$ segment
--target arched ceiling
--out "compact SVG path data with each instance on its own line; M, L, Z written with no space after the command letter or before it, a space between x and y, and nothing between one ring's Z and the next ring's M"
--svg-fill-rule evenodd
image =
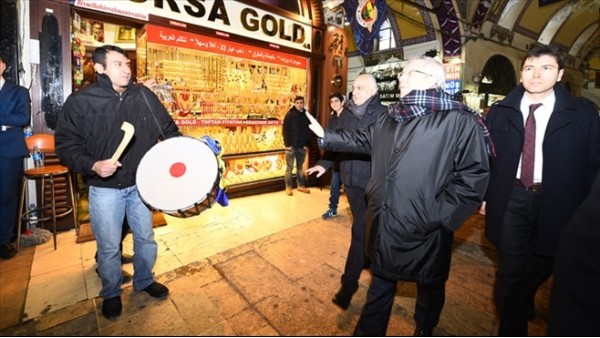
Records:
M600 0L386 0L389 10L395 16L401 40L399 47L431 40L433 31L444 32L444 22L454 17L458 20L463 44L470 39L480 38L497 41L506 44L511 44L515 35L529 40L533 43L558 46L570 56L570 65L580 68L594 67L600 63ZM340 6L345 0L323 0L324 6ZM447 11L449 3L452 7L452 13ZM430 24L433 19L436 23L435 28ZM445 56L453 52L444 50Z
M525 36L543 45L556 45L573 57L577 59L589 62L591 58L600 57L600 1L596 0L493 0L467 1L467 10L466 17L469 18L469 12L474 14L475 8L482 2L489 3L489 11L485 17L486 21L510 31Z

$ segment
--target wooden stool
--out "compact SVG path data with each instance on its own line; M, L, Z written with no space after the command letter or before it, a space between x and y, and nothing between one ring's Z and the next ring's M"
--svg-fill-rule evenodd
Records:
M24 171L20 200L17 237L17 250L19 250L21 237L22 225L23 222L32 222L31 214L35 212L38 216L36 221L43 222L52 220L54 244L55 251L57 247L56 234L57 236L56 223L57 219L72 214L75 228L78 232L78 225L73 183L68 167L58 164L28 169ZM24 212L25 194L27 190L27 186L28 180L37 180L41 178L42 186L42 205ZM36 134L26 138L26 142L30 151L36 146L42 151L47 152L54 152L54 136L50 134ZM71 201L69 202L57 204L57 199L55 193L55 177L65 176L66 180L66 184L69 190ZM50 181L50 205L44 205L45 193L45 180L47 177ZM57 213L57 207L60 208L61 213Z

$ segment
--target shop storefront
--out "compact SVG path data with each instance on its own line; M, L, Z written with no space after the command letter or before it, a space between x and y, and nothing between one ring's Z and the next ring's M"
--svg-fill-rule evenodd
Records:
M64 82L64 97L95 80L91 54L95 47L107 44L115 44L126 50L131 58L134 79L154 79L157 84L153 89L184 135L192 137L210 136L220 142L224 150L223 158L226 165L225 181L231 194L243 194L282 189L285 169L285 155L281 130L283 118L291 106L295 96L304 96L308 109L312 111L321 87L311 75L323 67L324 53L322 49L324 29L320 1L226 1L122 0L116 1L76 0L68 3L68 27L60 27L65 21L65 1L41 1L37 10L32 8L32 22L37 12L59 16L59 34L69 53L65 66L71 61L70 78ZM61 6L61 11L48 11L48 7Z

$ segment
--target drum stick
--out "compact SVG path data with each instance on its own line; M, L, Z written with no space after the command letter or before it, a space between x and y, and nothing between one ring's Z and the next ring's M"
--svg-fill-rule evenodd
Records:
M120 129L124 131L124 135L122 140L115 152L111 158L111 163L116 163L122 154L128 144L132 138L134 134L135 129L131 123L124 121Z

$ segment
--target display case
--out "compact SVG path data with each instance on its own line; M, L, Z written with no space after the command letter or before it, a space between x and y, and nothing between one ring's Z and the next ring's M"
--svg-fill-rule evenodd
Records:
M224 179L228 187L278 179L283 183L285 167L285 157L282 133L282 122L296 96L305 96L307 88L307 58L255 47L224 39L219 39L159 26L148 25L138 33L137 50L137 71L141 79L154 79L157 84L153 89L184 135L192 137L210 136L221 144L227 169Z

